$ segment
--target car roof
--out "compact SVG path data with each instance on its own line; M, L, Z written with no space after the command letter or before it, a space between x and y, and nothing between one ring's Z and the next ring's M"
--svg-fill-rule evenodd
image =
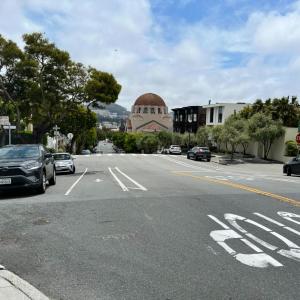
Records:
M4 147L30 147L35 146L39 147L43 145L40 144L13 144L9 145L2 146Z

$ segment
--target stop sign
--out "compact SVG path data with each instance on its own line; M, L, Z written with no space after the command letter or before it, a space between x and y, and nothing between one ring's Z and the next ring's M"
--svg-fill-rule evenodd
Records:
M296 136L296 140L297 144L300 144L300 134L299 132Z

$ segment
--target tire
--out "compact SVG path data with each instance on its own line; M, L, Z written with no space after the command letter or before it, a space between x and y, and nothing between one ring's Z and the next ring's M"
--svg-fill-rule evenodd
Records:
M74 174L76 170L75 166L73 166L73 171L72 169L71 174Z
M292 172L291 174L291 167L287 167L286 172L287 170L287 176L291 176Z
M190 157L188 153L187 155L187 159L190 159Z
M38 194L44 194L46 190L46 184L47 182L46 175L45 171L43 171L42 176L42 180L39 187L37 189Z
M56 171L54 167L53 170L53 176L52 177L49 181L49 185L55 185L56 183Z
M208 157L207 162L210 162L212 160L209 158Z

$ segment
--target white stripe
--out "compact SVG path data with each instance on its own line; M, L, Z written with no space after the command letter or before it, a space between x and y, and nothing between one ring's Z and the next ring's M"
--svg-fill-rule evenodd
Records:
M212 215L208 215L208 217L215 221L217 223L225 229L231 229L229 227L218 219Z
M113 155L110 153L106 155L111 156Z
M268 232L269 232L273 231L267 227L264 226L259 223L256 222L250 219L246 219L245 222L252 224Z
M119 179L113 172L110 167L108 168L110 172L115 179L122 189L124 191L129 191L128 189Z
M252 213L270 222L282 227L285 226L285 225L272 219L268 217L263 215L264 214L256 213Z
M242 241L251 248L255 251L258 252L263 252L262 250L252 243L246 239L245 240L244 238L240 240Z
M300 232L292 228L288 227L284 227L284 229L288 230L300 236Z
M271 250L273 251L279 248L277 247L272 245L262 240L254 235L250 233L246 233L246 236L252 239L266 248Z
M137 156L137 154L130 154L133 156Z
M146 154L140 154L143 156L149 156Z
M271 232L271 234L275 236L284 242L288 247L293 248L299 249L300 247L288 239L279 234L275 232Z
M116 170L125 177L141 189L141 190L146 191L148 190L143 186L131 178L119 169L120 168L115 167Z
M69 195L72 190L76 185L82 178L86 173L88 169L87 167L84 172L73 184L68 190L65 194L65 196Z

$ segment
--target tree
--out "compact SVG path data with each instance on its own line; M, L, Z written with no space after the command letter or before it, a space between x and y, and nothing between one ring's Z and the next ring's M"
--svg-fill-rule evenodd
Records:
M180 145L180 147L183 143L183 135L182 135L178 133L173 133L172 136L172 144L176 145Z
M73 138L71 141L71 149L73 149L73 146L76 142L76 152L78 153L84 148L82 147L88 148L92 148L97 141L97 137L96 126L97 118L95 113L88 110L82 105L80 106L75 106L74 104L73 108L68 111L66 116L62 122L58 123L61 133L66 134L70 132L73 133Z
M96 107L101 108L101 103L107 104L114 103L118 98L118 96L121 90L121 85L117 83L113 75L108 73L99 71L93 68L89 69L89 78L85 86L85 92L87 97L86 101L88 105L86 107Z
M142 134L144 135L140 135L137 139L137 144L138 150L143 151L146 153L152 153L157 151L158 147L158 139L156 135L152 134Z
M221 145L224 139L224 126L222 125L215 125L217 126L213 126L211 130L211 134L213 142L216 144L217 148L217 152L220 152Z
M199 127L197 131L196 136L197 144L200 146L209 146L210 136L210 128L206 126L204 127Z
M158 142L160 147L165 148L169 147L172 143L172 133L170 132L165 131L161 131L157 134Z
M272 118L270 115L266 115L262 113L257 113L253 115L249 121L249 136L263 145L263 158L266 159L268 158L268 154L275 139L278 138L284 134L284 130L281 122L272 120Z

